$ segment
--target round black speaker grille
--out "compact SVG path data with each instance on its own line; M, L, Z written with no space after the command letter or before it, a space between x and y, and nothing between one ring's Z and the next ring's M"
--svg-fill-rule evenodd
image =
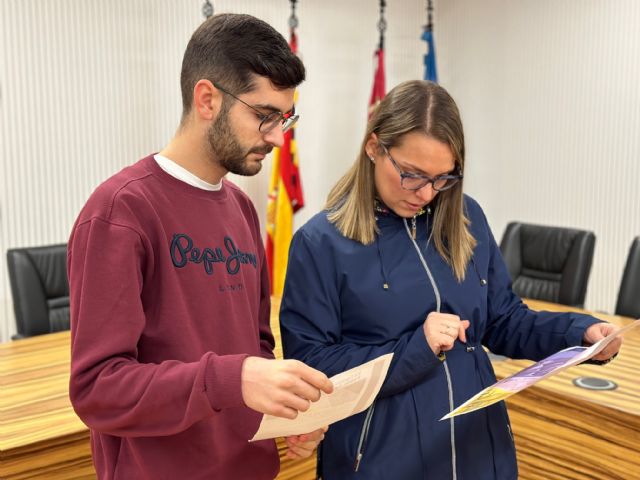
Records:
M616 389L618 385L611 380L593 377L578 377L573 380L574 385L583 388L591 390L612 390Z

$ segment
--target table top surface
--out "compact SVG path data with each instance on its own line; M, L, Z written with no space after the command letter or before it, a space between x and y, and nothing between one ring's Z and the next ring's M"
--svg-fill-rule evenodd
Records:
M87 428L74 413L68 395L70 351L69 342L69 332L66 331L0 344L0 457L3 452L60 437L86 432Z
M64 331L0 344L0 458L10 451L14 452L32 445L71 435L86 434L87 428L74 413L68 397L69 367L70 358L69 331ZM583 365L571 368L542 381L532 388L544 388L557 393L596 403L640 417L640 387L636 374L640 361L640 328L626 334L620 355L611 363L604 366ZM614 391L588 391L574 386L572 380L579 376L592 376L611 379L620 386ZM501 378L512 374L531 364L528 360L508 360L493 362L497 375ZM271 321L276 341L276 356L282 358L278 321L279 299L273 298ZM534 310L581 311L564 306L535 301L526 301ZM619 325L626 324L633 320L595 312L595 316Z

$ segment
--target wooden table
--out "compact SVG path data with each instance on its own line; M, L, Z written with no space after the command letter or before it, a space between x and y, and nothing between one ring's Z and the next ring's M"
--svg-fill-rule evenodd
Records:
M583 365L570 368L535 385L507 399L508 406L517 449L520 479L531 480L598 479L640 479L640 331L634 329L625 336L621 352L613 362L605 366ZM571 381L580 375L609 379L618 384L618 388L610 391L590 391L575 386ZM505 360L493 363L498 378L503 378L519 371L532 363L528 361ZM550 303L528 300L528 305L534 310L565 311L584 311ZM628 324L632 319L596 313L592 315L621 326Z
M89 436L87 428L73 412L68 396L69 366L69 332L61 332L12 342L0 345L0 479L44 478L53 480L95 478L89 444Z
M25 479L70 480L95 479L96 475L92 464L88 429L76 415L71 406L68 395L69 369L70 358L69 335L67 331L0 344L0 479L12 480ZM278 480L309 480L315 478L315 457L299 461L293 461L283 457L285 450L283 442L279 440L278 445L281 457L281 471ZM282 357L277 321L279 302L274 299L271 320L277 340L276 355Z
M507 399L518 451L518 459L522 480L589 479L640 479L640 388L636 373L640 368L640 333L636 330L628 334L618 359L606 366L578 366L567 370ZM0 345L0 479L39 479L55 480L96 478L91 461L87 428L74 413L68 399L69 353L69 332L62 332L12 342ZM309 480L315 478L315 458L294 462L283 458L280 479ZM620 384L617 390L605 392L591 392L574 387L571 381L578 376L593 376L609 378ZM526 361L507 360L493 364L500 379L531 364ZM276 355L282 357L277 319L279 302L275 299L272 310L272 325L277 340ZM569 310L564 306L528 301L532 309ZM598 314L595 315L620 325L627 323L629 319Z

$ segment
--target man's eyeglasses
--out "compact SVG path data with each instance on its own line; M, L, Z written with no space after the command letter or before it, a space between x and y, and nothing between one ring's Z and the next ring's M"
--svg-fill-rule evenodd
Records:
M214 87L237 100L245 105L255 111L260 120L259 131L264 134L269 132L279 125L281 125L282 131L283 133L290 129L299 119L299 115L295 114L295 106L290 112L286 113L275 111L268 114L265 114L253 106L245 102L214 82Z
M401 185L403 189L414 191L418 190L431 183L433 190L440 192L448 190L454 186L463 178L462 174L453 175L449 174L440 175L433 178L427 176L411 173L403 172L390 154L385 146L380 143L380 145L385 152L394 167L399 174L401 179Z

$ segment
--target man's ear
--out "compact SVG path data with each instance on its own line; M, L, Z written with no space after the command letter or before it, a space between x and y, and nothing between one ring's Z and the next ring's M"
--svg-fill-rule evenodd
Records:
M205 79L201 79L195 84L193 92L193 110L197 113L198 117L204 120L214 120L220 110L222 99L222 92L215 88L211 81Z

